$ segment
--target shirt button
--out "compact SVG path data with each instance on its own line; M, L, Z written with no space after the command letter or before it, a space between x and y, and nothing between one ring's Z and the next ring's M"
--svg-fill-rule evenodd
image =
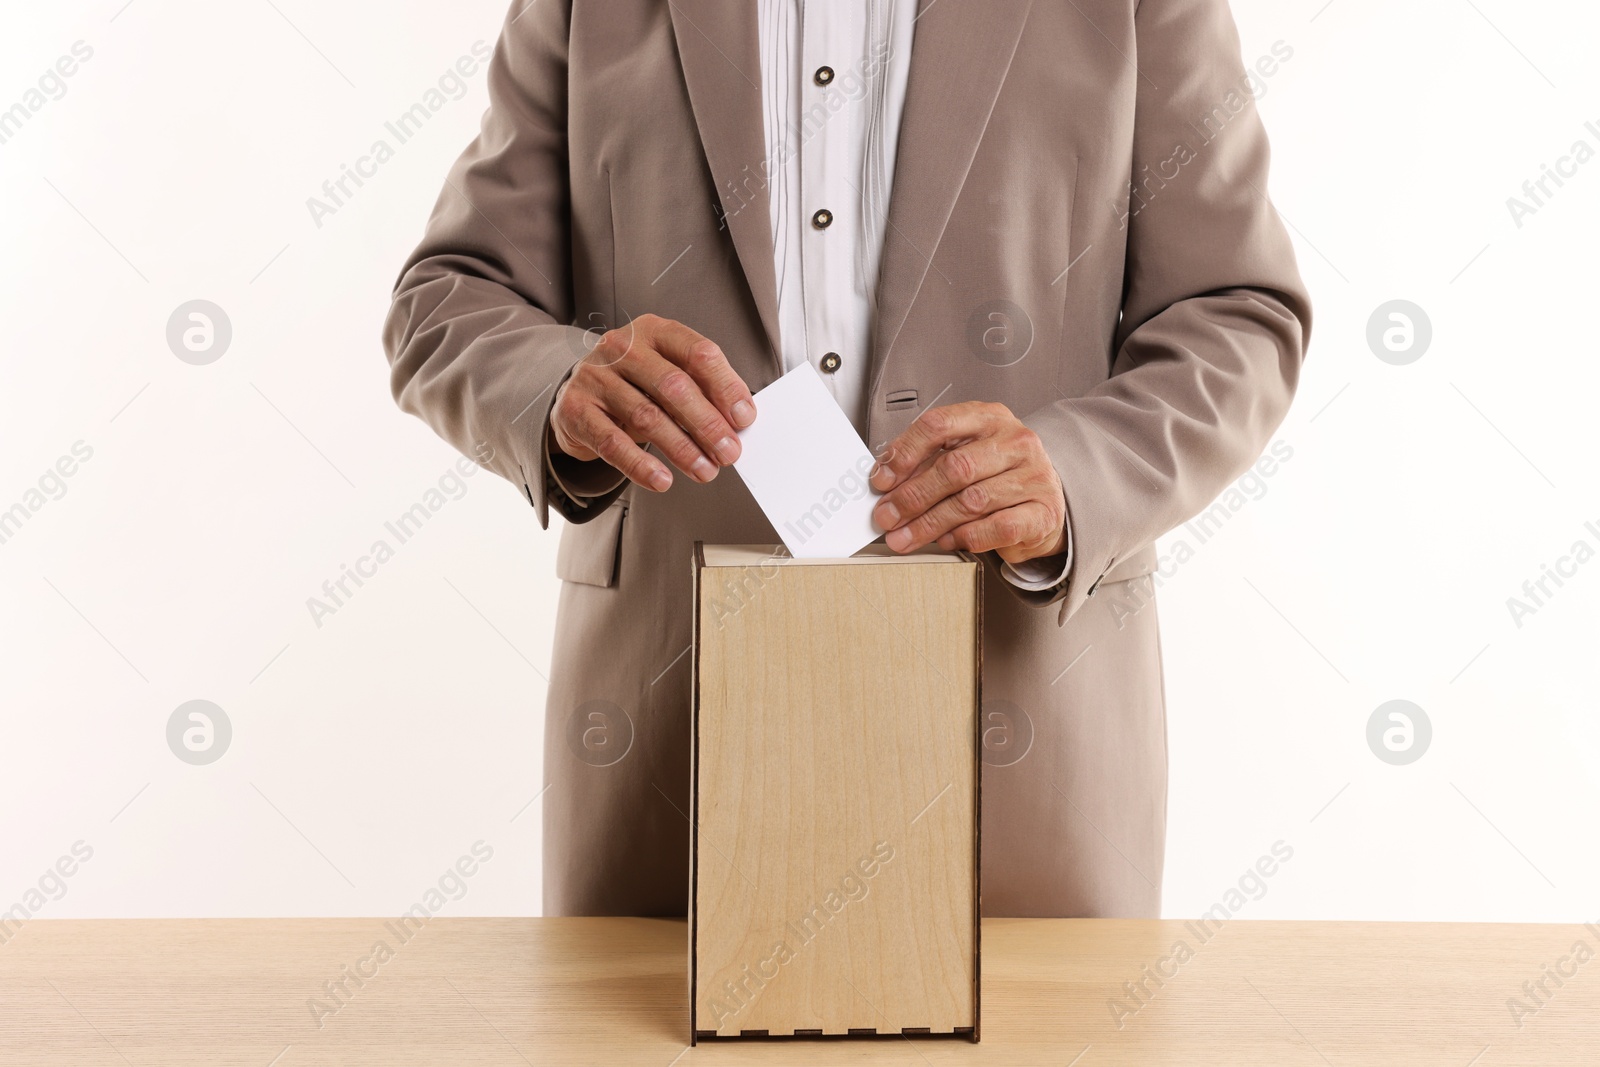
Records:
M814 81L816 85L825 87L833 81L835 77L835 71L829 66L824 65L818 68L814 74Z
M837 352L828 352L821 359L821 369L825 372L831 374L837 371L842 366L842 358Z
M826 209L820 209L813 214L812 219L812 225L817 229L822 230L827 228L832 224L834 217L832 212Z

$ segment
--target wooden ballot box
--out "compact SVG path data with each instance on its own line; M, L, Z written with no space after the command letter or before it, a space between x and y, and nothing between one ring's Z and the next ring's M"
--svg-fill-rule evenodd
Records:
M691 1039L847 1035L954 1035L976 1041L979 1033L979 692L981 565L966 554L926 553L900 557L877 544L848 559L796 560L774 547L696 545L690 951Z

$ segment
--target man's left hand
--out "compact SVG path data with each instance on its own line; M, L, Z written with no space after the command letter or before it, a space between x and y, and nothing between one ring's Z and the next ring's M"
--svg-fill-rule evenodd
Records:
M1010 564L1061 553L1066 547L1066 502L1061 480L1039 437L1001 403L969 402L929 409L888 446L870 477L872 487L885 494L872 513L875 524L887 532L886 543L896 553L906 553L933 542L944 550L995 551Z

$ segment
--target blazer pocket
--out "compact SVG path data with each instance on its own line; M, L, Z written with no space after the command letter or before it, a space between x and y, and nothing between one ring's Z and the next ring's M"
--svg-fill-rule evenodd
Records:
M615 583L623 525L627 512L627 503L617 501L608 506L602 514L582 524L570 523L563 529L556 559L556 575L563 581L609 588Z
M1158 557L1154 544L1148 544L1129 556L1119 561L1103 574L1098 584L1102 586L1130 580L1155 572L1158 568Z

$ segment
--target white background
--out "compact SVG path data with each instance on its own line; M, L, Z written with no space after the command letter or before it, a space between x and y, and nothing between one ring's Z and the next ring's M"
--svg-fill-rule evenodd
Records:
M379 331L393 281L487 99L482 72L341 209L316 226L306 205L477 42L496 39L503 3L114 0L8 6L0 42L0 108L9 107L80 39L91 58L0 152L1 509L11 507L79 440L94 454L0 551L0 909L81 839L95 851L40 914L54 917L399 914L480 838L495 850L449 915L537 914L542 704L553 622L555 529L542 533L520 492L482 473L320 628L305 604L451 468L457 457L390 402ZM1294 451L1260 493L1161 585L1172 757L1166 914L1203 912L1280 838L1295 850L1247 917L1550 921L1600 918L1595 707L1600 561L1588 566L1518 628L1505 604L1597 521L1594 308L1600 160L1587 165L1519 229L1505 202L1581 138L1600 149L1595 5L1475 0L1243 0L1235 4L1246 60L1292 47L1260 102L1275 144L1273 194L1292 229L1318 317L1299 402L1277 438ZM165 724L178 704L199 697L224 707L235 734L221 761L194 768L168 751ZM164 338L173 309L197 297L225 308L235 335L223 359L201 368L178 361ZM1431 749L1408 767L1384 764L1367 748L1366 721L1379 703L1415 700L1433 722ZM1368 316L1391 299L1413 300L1432 319L1432 348L1410 366L1380 362L1366 342Z

